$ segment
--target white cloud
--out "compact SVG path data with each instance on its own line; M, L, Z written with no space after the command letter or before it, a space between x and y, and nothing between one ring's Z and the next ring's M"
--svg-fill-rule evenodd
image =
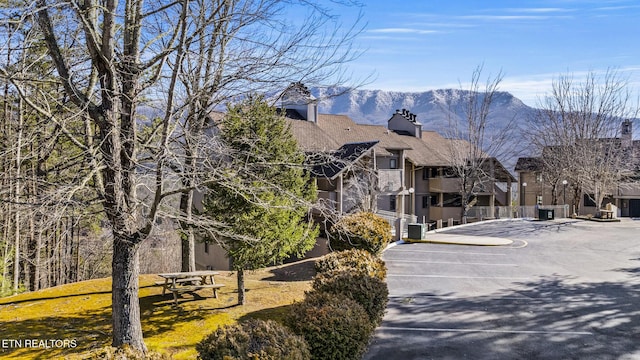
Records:
M510 12L531 13L563 13L576 11L574 9L560 8L507 8L509 9L505 9L505 11Z
M493 21L498 20L498 21L505 20L509 21L513 20L517 21L522 20L546 20L554 18L559 18L552 16L528 15L467 15L465 16L461 16L458 18L473 20Z
M370 33L385 34L421 34L419 35L426 34L431 34L438 33L441 31L433 30L423 30L411 28L382 28L378 29L374 29L366 31Z

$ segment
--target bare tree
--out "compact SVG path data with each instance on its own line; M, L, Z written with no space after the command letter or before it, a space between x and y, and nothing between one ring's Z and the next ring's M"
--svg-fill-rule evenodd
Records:
M461 221L466 222L467 212L477 203L477 195L482 192L493 192L495 183L498 175L496 167L498 158L512 158L515 153L516 126L514 119L502 124L495 123L491 115L492 107L496 97L500 95L499 86L503 78L503 73L499 73L494 77L489 76L483 85L482 80L483 65L476 67L466 90L461 84L461 92L462 100L451 97L449 101L449 117L448 128L442 131L449 140L447 148L442 155L449 161L448 167L444 175L457 179L460 198L461 214ZM461 109L454 106L453 101L459 101ZM461 118L454 115L461 112Z
M574 205L578 208L583 193L590 194L597 207L601 207L604 198L615 193L615 189L620 180L636 170L636 165L631 154L631 143L626 143L620 138L623 120L629 121L637 117L638 108L633 106L627 81L616 70L609 70L600 75L590 71L583 80L577 80L571 75L560 75L553 83L551 93L542 100L535 117L529 123L528 134L534 145L540 151L544 172L551 174L546 178L555 189L560 181L567 180L571 187Z
M310 14L299 27L291 27L287 17L281 17L283 2L279 0L259 1L218 1L194 1L188 19L190 27L183 27L181 35L183 45L177 55L171 81L179 80L175 85L175 90L181 97L172 116L180 120L178 132L185 136L180 143L185 160L178 174L185 189L193 189L198 186L200 181L194 174L199 162L201 143L209 113L229 101L238 100L256 91L267 93L282 90L289 82L303 80L310 83L321 83L331 77L334 84L344 83L345 79L336 65L347 62L358 54L348 45L353 35L358 32L355 27L341 33L325 8L304 2L290 4L301 7ZM193 218L194 189L181 193L180 209L185 218L180 220L182 236L182 271L195 269ZM320 32L328 26L333 30L327 33ZM171 92L169 96L169 103L174 103Z
M0 76L9 83L29 109L56 126L61 135L81 156L87 169L57 185L56 198L66 204L86 204L79 199L90 199L101 207L113 236L112 279L113 346L127 345L144 352L138 295L139 253L142 242L151 236L159 216L170 216L181 221L186 232L193 226L204 227L211 231L225 233L229 227L190 213L191 205L188 198L178 212L169 202L176 196L187 194L211 182L225 180L224 164L220 160L226 151L203 130L207 115L217 104L255 90L284 85L281 81L336 78L340 73L340 66L353 56L349 45L357 29L340 29L339 24L326 33L334 17L324 8L306 1L205 1L145 2L137 0L99 2L94 0L59 2L39 0L14 5L25 21L18 24L37 24L38 36L48 51L45 57L52 65L51 76L64 92L63 97L51 97L38 91L36 75L19 72L8 66L0 67ZM299 28L287 21L287 6L302 6L311 16ZM157 108L161 116L142 116L153 112ZM190 253L187 268L193 268Z

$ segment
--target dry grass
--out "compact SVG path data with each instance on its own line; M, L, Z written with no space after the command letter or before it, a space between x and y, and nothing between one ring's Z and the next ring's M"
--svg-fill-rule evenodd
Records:
M204 289L194 294L184 294L179 300L179 306L174 308L171 293L163 296L161 288L153 284L162 278L154 275L141 275L140 280L140 290L141 318L146 345L150 350L170 355L177 359L191 359L196 357L195 344L219 326L232 323L247 317L278 319L286 312L286 308L295 301L302 299L305 291L310 289L310 280L313 274L313 265L311 260L248 273L246 284L248 305L237 307L236 273L223 272L215 278L217 283L226 284L218 293L218 299L213 299L211 289ZM31 293L27 293L0 299L0 359L49 359L58 358L81 359L95 349L110 345L111 336L111 279L99 279L61 286ZM30 340L75 340L77 348L3 348L2 340Z

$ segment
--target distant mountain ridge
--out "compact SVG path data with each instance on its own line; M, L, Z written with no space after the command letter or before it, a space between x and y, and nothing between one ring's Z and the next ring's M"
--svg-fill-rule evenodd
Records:
M323 113L347 115L358 123L384 125L397 109L406 109L417 115L418 122L422 123L424 129L429 130L441 131L446 128L452 116L460 118L465 115L463 109L470 92L462 90L450 89L443 89L420 92L401 92L378 90L349 90L339 87L329 88L316 88L310 89L312 94L321 101L319 105L319 111ZM519 122L524 121L532 115L535 109L526 105L520 100L508 92L499 92L494 95L491 110L491 121L498 127L514 119Z

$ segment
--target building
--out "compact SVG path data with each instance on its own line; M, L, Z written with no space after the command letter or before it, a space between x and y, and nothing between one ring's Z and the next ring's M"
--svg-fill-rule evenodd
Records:
M418 222L433 222L450 219L461 222L460 193L460 182L449 171L452 163L449 157L451 149L470 146L466 141L445 138L435 132L424 131L416 116L406 109L398 110L388 119L387 126L358 124L345 115L318 114L317 101L304 86L298 83L289 87L282 97L282 105L291 124L293 133L301 147L307 151L330 151L346 144L363 143L372 144L369 152L362 154L377 177L376 211L383 214L393 213L397 218L406 215L417 218ZM476 205L480 207L509 206L511 197L511 183L517 181L498 160L485 154L486 174L492 174L482 181L482 188L476 192ZM318 178L321 197L335 199L342 210L348 212L351 208L341 203L346 197L344 184L345 176L329 179ZM498 216L495 212L487 211L489 217ZM500 188L499 183L505 184Z
M547 168L552 165L542 157L523 157L518 159L515 170L518 175L519 202L521 206L535 206L566 205L571 213L598 216L600 211L595 202L595 189L587 187L576 188L570 181L571 176L556 168ZM622 149L618 156L624 156L622 163L626 166L630 165L630 174L619 174L619 179L613 188L606 191L602 206L611 203L617 207L617 216L628 217L640 217L640 171L640 141L632 139L632 124L630 120L622 121L620 137L603 139L598 140L614 145L618 149ZM543 153L555 151L554 147L544 149Z
M322 114L318 112L318 102L304 85L295 82L282 93L280 111L284 114L299 145L308 155L313 177L317 184L319 200L340 214L363 210L373 211L392 222L399 217L407 222L422 222L434 225L441 220L457 223L462 221L461 216L459 180L451 176L449 169L451 162L446 156L452 147L470 146L464 141L444 138L437 133L423 130L415 115L405 109L396 111L387 122L387 126L358 124L345 115ZM482 181L483 187L476 192L476 208L486 208L485 217L495 217L499 215L493 208L510 206L511 184L515 179L498 160L487 156L486 173L494 175ZM196 264L198 268L226 269L231 266L218 246L199 243L196 247ZM318 243L313 252L318 255L327 252L326 245ZM505 183L504 190L499 187L499 183Z

